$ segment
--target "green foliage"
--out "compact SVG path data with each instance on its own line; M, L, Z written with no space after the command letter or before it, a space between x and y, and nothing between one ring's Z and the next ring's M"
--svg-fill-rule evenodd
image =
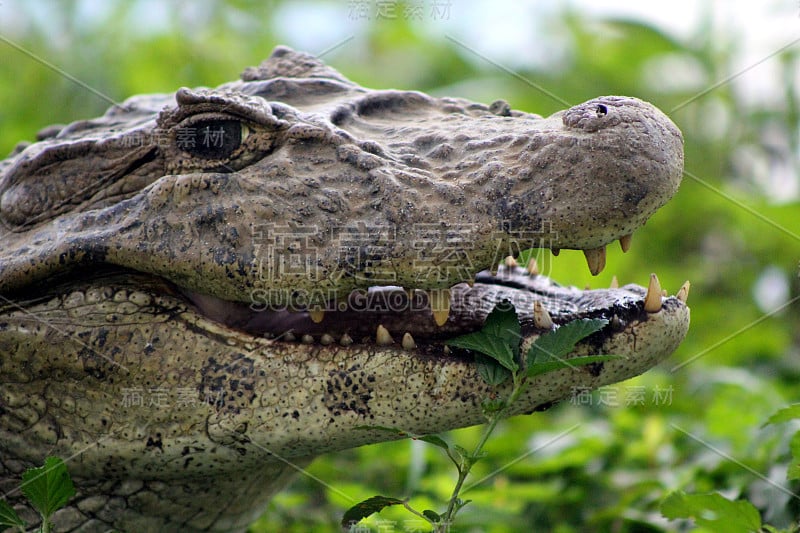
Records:
M65 505L75 494L74 486L64 463L59 457L47 457L42 467L27 469L22 476L21 492L25 495L31 505L40 514L42 524L39 530L42 533L47 533L52 529L51 517L56 511ZM24 532L26 524L6 501L0 500L0 531L7 526L16 527Z

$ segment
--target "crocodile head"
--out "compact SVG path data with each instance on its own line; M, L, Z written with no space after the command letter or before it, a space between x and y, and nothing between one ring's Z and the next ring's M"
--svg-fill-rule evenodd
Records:
M482 422L481 400L493 392L477 374L471 354L444 348L443 340L478 329L495 304L507 299L517 307L525 342L576 318L607 318L610 324L576 348L574 354L615 353L626 357L587 368L564 369L537 377L515 407L520 414L545 407L581 389L612 383L642 373L672 352L685 336L690 315L682 297L665 297L657 286L585 291L562 287L535 272L510 265L495 273L481 272L520 248L584 249L592 273L602 270L606 244L619 239L626 249L632 233L676 192L682 173L682 137L672 122L652 105L627 97L600 97L545 118L512 110L501 100L489 106L454 98L435 98L418 92L364 89L310 56L280 47L259 67L246 70L241 80L218 87L131 98L99 118L43 130L37 143L20 145L0 167L0 490L14 500L21 470L53 454L66 458L79 494L57 518L65 528L108 529L236 530L244 528L293 474L318 454L392 438L384 432L359 429L363 425L395 426L420 435Z

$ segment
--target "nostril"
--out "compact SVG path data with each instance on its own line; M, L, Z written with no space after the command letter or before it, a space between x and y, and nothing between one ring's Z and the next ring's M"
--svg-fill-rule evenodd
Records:
M607 115L608 113L608 109L606 105L602 104L597 104L595 111L598 117Z

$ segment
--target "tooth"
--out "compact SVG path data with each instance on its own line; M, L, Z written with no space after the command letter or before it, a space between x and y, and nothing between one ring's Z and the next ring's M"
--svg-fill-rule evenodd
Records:
M662 297L668 297L669 295L666 289L662 289Z
M661 286L656 274L651 273L648 289L644 301L644 310L650 313L660 312L662 303L661 300Z
M349 346L353 344L353 339L346 333L341 336L339 343L340 345L345 347Z
M324 345L328 345L332 344L334 340L332 336L330 334L324 333L320 338L320 344Z
M534 326L540 329L550 330L553 326L552 318L547 310L540 301L534 301L533 316Z
M429 301L434 319L437 325L441 327L446 323L449 315L450 307L450 289L438 289L430 292L429 297Z
M295 341L296 339L295 335L290 331L288 331L282 336L282 340L289 341L287 342Z
M613 289L618 289L619 287L619 283L617 278L615 274L612 278L610 285L610 288Z
M606 260L606 251L605 246L593 249L583 250L590 271L593 276L598 275L604 269Z
M632 234L631 234L624 236L619 239L619 242L623 253L627 253L630 248L632 241Z
M474 278L466 281L467 285L471 288L473 288L475 283L475 279Z
M413 350L416 346L415 342L413 338L409 332L406 332L403 336L401 344L402 344L403 349L408 350Z
M376 333L376 344L380 346L384 346L389 345L395 343L387 329L383 325L378 325Z
M451 354L451 350L449 346L445 345L443 349L444 356L445 355L449 355Z
M510 269L510 268L514 268L518 266L518 264L516 260L513 256L510 255L505 258L504 262L506 267Z
M322 322L325 313L324 309L318 308L313 309L309 309L308 314L313 323L318 323Z
M528 270L529 275L534 276L536 276L540 274L540 273L536 259L533 257L531 257L526 266L527 272Z
M688 279L681 287L676 295L677 299L685 303L687 302L690 289L691 285Z
M301 342L304 344L313 344L314 342L314 338L309 334L303 334L301 338Z

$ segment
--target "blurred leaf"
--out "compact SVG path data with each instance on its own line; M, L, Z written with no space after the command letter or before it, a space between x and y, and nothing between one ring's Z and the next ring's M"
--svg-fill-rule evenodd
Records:
M800 404L793 404L784 408L783 408L771 415L767 421L761 426L764 427L771 424L778 424L794 420L800 418Z
M678 491L670 494L663 502L661 506L662 515L671 520L678 519L693 519L698 525L709 528L718 533L749 533L758 532L762 525L760 516L757 510L751 503L742 500L732 501L727 499L716 493L710 494L688 494Z

